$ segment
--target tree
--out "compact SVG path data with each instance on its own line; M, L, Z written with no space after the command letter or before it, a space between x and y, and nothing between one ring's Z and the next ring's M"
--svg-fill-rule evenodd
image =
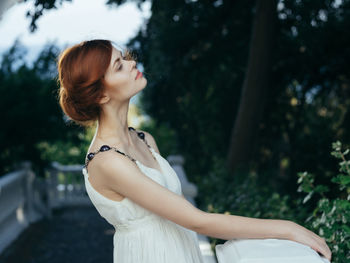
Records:
M147 88L143 92L141 100L145 111L159 123L175 131L178 139L178 148L173 151L185 154L186 162L185 167L192 181L200 185L201 180L211 167L215 157L230 160L227 154L229 149L237 145L237 152L241 153L260 177L291 193L296 193L295 173L301 170L308 170L314 173L334 170L333 164L328 161L327 150L322 149L336 139L346 142L345 138L349 138L349 95L349 37L348 37L350 1L335 2L330 0L318 1L278 0L275 18L275 37L261 42L267 45L256 45L251 41L253 34L253 23L256 13L256 1L170 1L152 1L152 15L134 39L127 45L137 54L145 69L143 74L148 80ZM242 94L242 86L247 91L256 90L260 93L264 84L269 87L269 92L264 95L266 102L256 103L256 119L245 118L248 104ZM268 48L268 41L274 41L273 57L263 61L254 61L253 50L263 47ZM242 153L241 142L245 141L255 145ZM235 130L245 138L233 144L232 138L242 138L233 136ZM251 73L264 72L271 68L270 79L264 79L268 74L262 76ZM259 68L256 63L266 63L266 68ZM126 1L112 1L108 4L121 4ZM234 164L240 162L235 153ZM245 130L246 134L242 133L243 127L251 127ZM264 171L268 171L268 176L263 176ZM245 120L250 122L243 126ZM242 109L238 114L240 105Z
M53 45L47 45L30 68L24 61L26 50L17 40L14 45L3 55L0 71L0 108L3 119L0 131L0 148L3 149L0 158L1 175L14 169L17 163L27 159L32 162L33 168L39 176L43 176L44 170L50 163L50 159L46 158L44 150L39 145L41 144L52 145L60 141L78 144L81 140L79 136L80 129L76 127L67 127L57 100L57 83L54 77L57 74L55 66L55 59L58 54L58 48ZM67 151L66 156L72 157Z
M228 167L233 170L239 166L245 165L252 159L252 152L256 145L256 137L264 108L265 103L270 89L270 83L269 83L271 71L273 55L273 45L275 42L275 30L277 19L277 15L276 11L277 5L277 1L273 0L258 0L256 4L256 11L250 43L250 47L248 64L244 81L242 91L238 113L232 129L232 133L230 141L227 162Z

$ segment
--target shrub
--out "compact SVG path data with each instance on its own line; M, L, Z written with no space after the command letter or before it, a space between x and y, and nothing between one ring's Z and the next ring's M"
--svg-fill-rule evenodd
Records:
M333 191L329 194L335 195L335 198L327 197L325 193L329 191L329 186L318 184L319 185L314 184L315 179L314 175L307 172L302 172L298 173L298 184L299 182L298 192L304 192L308 194L302 200L298 200L302 206L309 201L314 195L318 200L317 205L314 209L312 215L308 217L305 221L307 227L314 232L325 238L332 252L332 262L337 263L349 262L350 258L350 226L349 228L350 215L350 161L345 159L345 155L349 154L349 148L343 152L341 150L341 142L337 141L332 144L333 151L330 154L341 160L339 162L339 173L331 178L331 182L332 182L338 185L336 195Z
M255 172L241 172L237 173L233 176L225 167L223 159L218 158L214 158L212 170L207 175L203 177L199 194L201 195L202 203L199 207L203 210L213 213L223 213L255 218L278 219L282 219L295 221L295 216L301 214L298 207L294 204L295 200L291 200L290 196L276 192L271 185L262 182ZM209 237L213 249L218 244L224 243L225 240Z

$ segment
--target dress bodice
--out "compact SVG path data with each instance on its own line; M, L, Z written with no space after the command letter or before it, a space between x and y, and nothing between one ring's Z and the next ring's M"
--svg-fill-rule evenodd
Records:
M97 152L89 153L85 164L82 170L84 177L86 190L89 197L102 217L104 217L108 222L116 227L126 226L129 223L134 223L139 220L152 215L154 218L155 214L145 209L132 201L125 196L121 201L117 201L110 199L99 192L91 185L87 168L87 164L91 161L96 154L109 150L113 150L126 156L135 163L143 174L162 186L179 195L182 195L181 183L176 173L165 158L164 158L150 146L141 134L140 138L144 140L152 155L159 165L162 171L147 166L135 159L121 152L114 147L103 145Z

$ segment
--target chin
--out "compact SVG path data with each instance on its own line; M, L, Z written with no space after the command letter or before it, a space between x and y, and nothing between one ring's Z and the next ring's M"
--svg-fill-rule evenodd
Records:
M144 81L145 85L144 83L143 88L145 88L147 84L147 80L148 79L144 78Z

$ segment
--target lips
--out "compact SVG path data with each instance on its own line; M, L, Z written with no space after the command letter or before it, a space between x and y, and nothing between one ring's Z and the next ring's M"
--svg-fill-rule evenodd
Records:
M135 79L139 79L137 78L142 77L142 73L139 71L137 71L137 74Z

